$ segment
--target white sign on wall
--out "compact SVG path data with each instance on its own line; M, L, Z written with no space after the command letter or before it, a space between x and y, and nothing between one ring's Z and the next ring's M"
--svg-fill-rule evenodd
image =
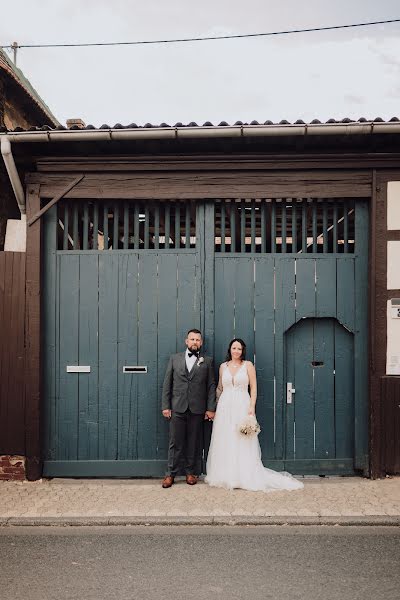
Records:
M394 298L387 301L387 352L386 375L400 375L400 298Z

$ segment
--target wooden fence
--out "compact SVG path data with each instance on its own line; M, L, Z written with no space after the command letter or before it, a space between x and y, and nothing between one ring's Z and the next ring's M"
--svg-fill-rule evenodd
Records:
M382 446L382 470L390 474L400 474L400 377L389 376L381 377L381 392Z
M25 361L24 352L25 288L25 253L11 252L0 252L0 454L25 454L25 392L24 365Z

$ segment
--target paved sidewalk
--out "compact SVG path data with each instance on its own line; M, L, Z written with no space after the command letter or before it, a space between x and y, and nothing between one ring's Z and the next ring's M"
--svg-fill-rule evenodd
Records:
M299 491L266 493L238 490L230 491L209 487L201 481L195 486L188 486L184 480L178 481L172 488L165 490L161 488L161 480L91 480L57 479L34 482L0 482L0 525L121 524L176 524L180 523L229 524L309 524L321 523L358 524L400 524L400 477L372 481L361 478L304 478L305 488Z

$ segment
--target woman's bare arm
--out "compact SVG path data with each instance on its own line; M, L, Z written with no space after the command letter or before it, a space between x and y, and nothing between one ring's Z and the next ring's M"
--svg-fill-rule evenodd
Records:
M249 361L247 361L247 372L249 377L250 393L250 410L251 414L255 414L255 409L257 397L257 390L256 371L254 365Z

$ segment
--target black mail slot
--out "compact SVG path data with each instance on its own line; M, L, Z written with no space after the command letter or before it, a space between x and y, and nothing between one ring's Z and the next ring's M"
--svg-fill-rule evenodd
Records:
M312 363L311 363L313 367L320 367L324 365L324 362L322 361L312 361Z
M123 369L123 373L147 373L147 366L124 366Z

